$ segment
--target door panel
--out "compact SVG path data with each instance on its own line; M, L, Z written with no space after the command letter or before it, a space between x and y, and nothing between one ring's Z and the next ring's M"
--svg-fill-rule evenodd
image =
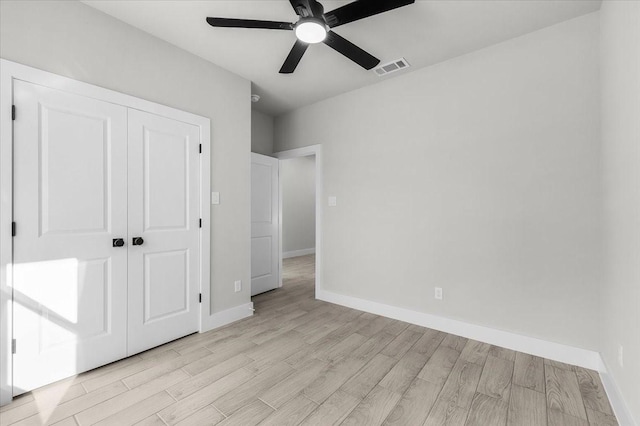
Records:
M63 110L57 105L40 104L41 129L43 133L40 142L40 177L42 220L41 226L42 234L51 233L106 232L108 219L107 205L108 175L108 117L84 115L74 111ZM87 138L94 143L86 143ZM79 175L85 178L78 179Z
M198 330L199 304L199 166L199 130L197 126L135 110L129 110L129 266L128 351L130 355L162 344ZM141 245L131 245L133 237L141 237L145 242Z
M252 261L251 266L252 276L257 277L265 276L271 273L273 269L272 264L272 247L273 239L270 235L265 237L257 237L252 239L252 248L251 246Z
M144 292L145 296L144 305L144 325L173 315L186 312L189 306L187 302L189 297L188 256L188 250L180 250L168 252L144 254L145 269L144 278Z
M277 288L279 284L279 236L278 231L279 211L279 190L278 171L279 163L278 159L258 154L252 153L251 178L251 211L252 229L251 252L251 296Z
M144 135L144 207L144 229L148 231L176 229L174 230L186 230L189 205L187 201L189 174L189 138L182 134L167 134L154 129L144 128Z
M14 395L104 364L126 356L127 249L112 247L112 238L126 238L127 182L127 123L126 108L20 81L14 81L14 101L21 111L14 123L14 215L17 230L14 242L14 337L16 341L16 353L14 357Z

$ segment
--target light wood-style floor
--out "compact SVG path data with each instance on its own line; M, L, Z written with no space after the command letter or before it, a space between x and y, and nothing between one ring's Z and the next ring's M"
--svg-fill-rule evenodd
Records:
M22 425L56 424L61 425L115 424L164 425L335 425L559 425L617 425L596 372L547 360L390 319L314 300L313 255L285 260L285 283L283 288L255 297L256 315L211 333L193 335L22 396L0 410L0 423Z

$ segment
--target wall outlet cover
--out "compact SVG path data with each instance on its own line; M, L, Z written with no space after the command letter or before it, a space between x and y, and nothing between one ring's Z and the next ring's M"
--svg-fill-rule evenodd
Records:
M241 280L238 280L234 282L234 286L235 292L240 292L242 288L242 284Z
M218 192L212 192L211 195L211 204L218 205L216 204L220 204L220 193Z
M335 196L329 196L328 199L328 205L331 206L337 206L337 197Z
M443 292L442 288L438 287L435 287L434 296L435 299L439 300L443 300Z

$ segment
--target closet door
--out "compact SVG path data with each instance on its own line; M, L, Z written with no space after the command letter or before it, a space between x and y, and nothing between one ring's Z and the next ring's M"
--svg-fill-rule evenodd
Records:
M15 395L122 358L126 356L127 246L114 246L114 238L126 243L127 227L127 110L123 107L21 81L14 81L14 100L17 112L14 128L14 219L16 223L13 266L14 311L13 336L16 340L16 351L13 359Z
M135 110L129 110L129 158L128 162L129 214L129 262L128 351L130 355L154 347L198 330L199 300L199 132L198 126Z

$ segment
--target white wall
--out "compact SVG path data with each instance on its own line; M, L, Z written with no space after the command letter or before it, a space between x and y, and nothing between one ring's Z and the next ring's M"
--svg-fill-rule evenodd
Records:
M324 145L324 196L337 195L338 207L323 207L324 286L325 290L589 349L598 349L598 287L600 282L601 236L598 77L598 13L594 13L387 81L302 108L277 118L275 129L276 152L314 143ZM433 287L444 287L444 301L433 300Z
M252 109L251 114L251 152L272 156L273 152L273 147L274 143L273 139L274 125L274 119L273 117L258 111Z
M212 189L221 193L222 204L212 207L211 308L215 312L250 302L250 260L250 82L79 2L43 1L1 1L0 6L0 57L10 60L211 118L212 164ZM240 278L245 284L241 293L235 293L233 282Z
M315 156L307 156L286 160L282 160L280 164L280 175L282 190L282 224L283 252L285 256L289 252L293 252L301 250L315 249Z
M601 12L602 55L602 140L605 240L605 271L600 293L603 308L601 325L602 341L601 351L610 373L614 378L636 421L640 425L640 1L603 1ZM624 346L624 368L618 364L617 354L619 345Z

